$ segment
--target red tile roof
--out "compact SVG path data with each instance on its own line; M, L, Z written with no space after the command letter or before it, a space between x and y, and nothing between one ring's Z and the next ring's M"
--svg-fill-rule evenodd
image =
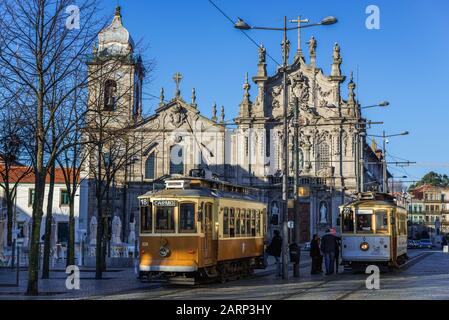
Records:
M20 183L35 183L35 176L33 172L32 168L24 166L15 166L10 169L9 176L11 182L16 182L20 179ZM64 169L68 173L71 178L71 169L55 168L55 183L60 184L65 184L64 173ZM50 177L48 173L46 176L46 183L50 183ZM0 165L0 172L3 172L5 170L4 166ZM3 176L0 174L0 183L4 183ZM78 175L78 182L79 180L79 173Z

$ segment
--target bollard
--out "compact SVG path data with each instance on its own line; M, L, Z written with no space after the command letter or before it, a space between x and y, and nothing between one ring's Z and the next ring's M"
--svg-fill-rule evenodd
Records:
M443 246L443 252L445 253L449 253L449 246L448 245L444 245L446 246Z
M17 254L17 261L16 278L16 286L19 286L19 282L20 268L20 246L17 246L16 244Z

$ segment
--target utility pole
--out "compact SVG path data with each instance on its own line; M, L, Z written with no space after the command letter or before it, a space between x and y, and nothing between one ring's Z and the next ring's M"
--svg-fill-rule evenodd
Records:
M283 201L282 216L282 237L283 239L282 244L282 279L288 279L288 203L288 186L289 182L288 153L288 104L287 71L288 62L287 23L287 18L285 15L284 18L283 55L283 69L282 67L283 75L283 151L284 155L283 168L283 180L282 197Z
M388 182L387 172L386 153L386 135L384 130L382 134L383 144L383 153L382 158L383 176L383 187L382 191L385 193L388 193L388 186L387 182Z
M300 255L299 245L300 239L300 223L299 200L299 194L298 196L299 188L299 100L296 96L295 100L294 119L294 241L298 246L298 254ZM299 262L295 261L293 269L293 273L294 277L299 277L300 273Z
M363 131L359 133L360 143L360 161L359 159L360 165L360 192L363 193L364 191L364 174L365 170L364 167L364 137L365 135Z

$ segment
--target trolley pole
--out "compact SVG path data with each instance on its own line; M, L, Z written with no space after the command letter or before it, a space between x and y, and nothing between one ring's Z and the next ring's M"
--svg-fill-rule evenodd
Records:
M282 279L286 280L289 278L288 271L288 262L289 258L288 253L288 191L289 187L288 148L288 104L287 71L288 60L287 57L288 46L287 39L287 17L284 15L284 25L283 32L284 30L283 43L283 118L283 151L284 155L283 164L283 182L282 193L283 197L282 216L282 239L283 237L282 246Z
M382 159L383 175L383 190L381 190L385 193L388 193L388 181L387 172L386 153L386 135L384 130L382 135L383 143L383 155Z

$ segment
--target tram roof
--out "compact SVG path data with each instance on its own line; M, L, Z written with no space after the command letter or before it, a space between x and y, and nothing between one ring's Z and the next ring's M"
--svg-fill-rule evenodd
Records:
M252 195L239 193L235 192L230 192L213 189L199 188L189 188L185 189L166 189L154 191L150 191L138 197L139 198L143 198L150 197L154 198L177 197L201 197L222 198L240 200L252 201L261 202L256 197Z
M358 198L352 201L341 206L341 207L352 206L367 207L372 206L395 207L399 207L395 202L395 198L389 194L381 193L374 193L370 192L361 194Z

